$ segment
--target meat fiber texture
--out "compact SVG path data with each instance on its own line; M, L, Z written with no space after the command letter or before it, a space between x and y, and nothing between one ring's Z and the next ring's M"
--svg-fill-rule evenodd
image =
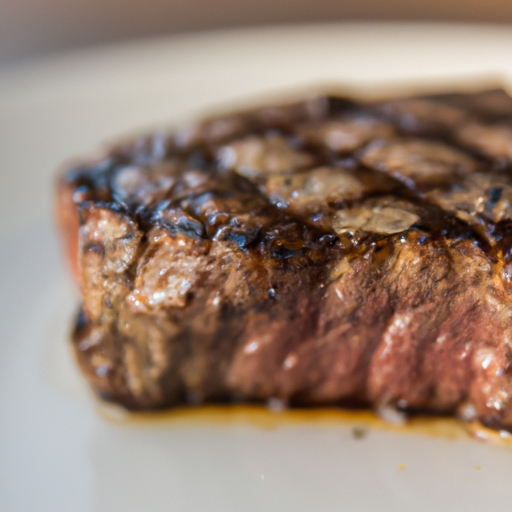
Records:
M173 131L156 133L117 143L97 161L73 165L58 182L58 216L71 262L80 285L83 303L77 318L72 341L82 371L98 395L131 409L151 409L208 402L263 401L274 397L292 406L344 405L461 415L494 428L512 429L512 99L500 89L469 94L451 94L371 101L321 95L295 104L264 108L212 119Z

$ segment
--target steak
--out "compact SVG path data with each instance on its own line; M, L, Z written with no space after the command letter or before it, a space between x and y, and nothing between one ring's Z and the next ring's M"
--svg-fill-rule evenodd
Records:
M207 402L283 400L292 406L344 405L463 415L491 427L512 430L512 99L501 89L468 94L457 93L368 101L325 95L289 105L267 107L211 119L179 129L115 143L97 161L77 163L61 176L58 185L58 219L83 300L72 338L79 365L96 393L130 409L150 409Z

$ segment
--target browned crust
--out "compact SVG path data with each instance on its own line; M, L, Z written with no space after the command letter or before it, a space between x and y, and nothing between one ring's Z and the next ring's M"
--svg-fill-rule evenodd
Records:
M512 302L511 295L512 223L512 99L498 90L472 94L450 94L369 102L323 96L285 107L270 107L211 120L177 132L156 134L116 145L97 163L72 169L59 181L57 196L58 221L65 240L68 257L82 288L83 305L73 338L80 367L98 393L131 408L142 409L219 400L263 400L273 396L298 405L345 403L448 413L460 411L493 427L512 428Z

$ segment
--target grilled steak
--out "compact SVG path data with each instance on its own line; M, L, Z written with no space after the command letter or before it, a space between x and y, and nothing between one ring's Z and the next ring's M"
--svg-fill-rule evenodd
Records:
M70 258L80 283L83 303L74 328L73 343L81 369L98 394L134 410L210 401L283 399L292 405L346 404L452 414L461 412L494 428L512 428L512 101L501 89L473 94L449 94L369 102L326 96L291 105L266 108L213 119L170 133L159 133L116 144L97 162L75 165L59 179L58 211Z

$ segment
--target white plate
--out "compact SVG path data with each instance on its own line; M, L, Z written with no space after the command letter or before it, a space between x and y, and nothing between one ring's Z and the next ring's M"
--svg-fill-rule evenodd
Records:
M230 511L393 510L508 510L512 501L512 451L477 442L393 433L374 428L361 441L353 438L348 424L279 423L271 430L249 423L184 422L114 423L100 417L75 367L65 339L78 298L61 260L52 221L52 178L58 165L69 156L93 152L102 141L143 127L186 118L221 104L239 103L274 91L295 90L318 83L337 83L358 86L442 84L453 80L498 77L512 83L512 30L506 27L351 24L248 30L157 40L72 54L0 71L0 511Z

